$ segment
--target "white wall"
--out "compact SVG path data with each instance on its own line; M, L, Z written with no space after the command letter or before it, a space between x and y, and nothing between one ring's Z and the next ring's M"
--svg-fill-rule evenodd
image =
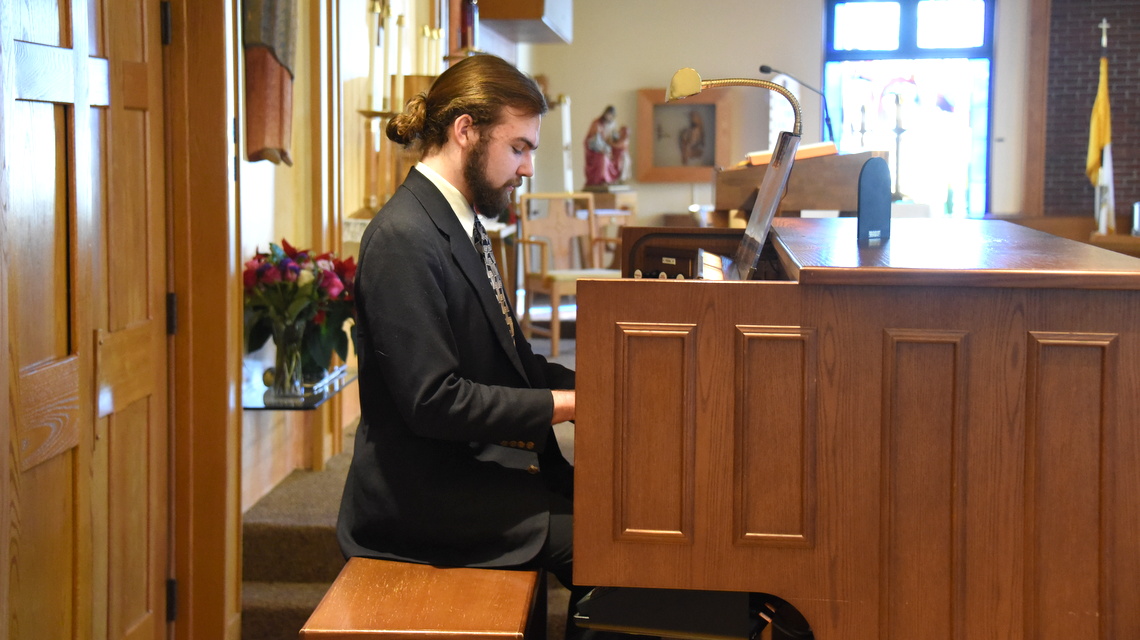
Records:
M1027 53L1029 44L1026 29L1029 18L1029 0L1004 0L996 5L995 28L993 111L991 138L991 166L990 170L991 212L999 214L1022 214L1026 139L1026 85L1029 62Z
M572 142L575 186L584 184L582 140L591 122L610 103L618 109L618 121L636 132L636 90L642 88L666 86L674 71L685 66L697 69L704 78L742 77L763 78L757 67L766 63L816 86L822 86L823 48L823 2L819 0L712 0L701 3L684 0L574 0L574 42L568 45L520 45L519 66L533 75L547 75L551 95L567 94L572 100ZM1027 0L1002 0L996 20L995 76L991 189L992 212L1015 213L1021 209L1024 156L1024 135ZM656 224L658 214L682 212L692 205L712 202L712 184L634 183L644 224ZM543 123L534 188L541 191L562 190L561 115L554 109ZM737 114L742 138L735 143L738 154L766 147L767 92L737 88L746 99L760 101L742 111L756 110L753 120ZM803 90L803 144L820 141L820 102Z

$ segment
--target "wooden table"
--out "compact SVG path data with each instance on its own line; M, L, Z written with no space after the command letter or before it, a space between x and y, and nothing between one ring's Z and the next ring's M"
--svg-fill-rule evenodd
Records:
M636 217L637 213L637 195L635 191L630 190L626 191L602 192L594 192L595 204L596 210L619 210L627 212L630 217Z

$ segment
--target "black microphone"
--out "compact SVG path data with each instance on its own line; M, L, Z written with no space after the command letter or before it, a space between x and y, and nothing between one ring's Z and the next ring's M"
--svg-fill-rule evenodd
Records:
M794 80L805 88L820 95L822 99L824 121L828 132L829 140L833 142L835 141L830 118L826 97L820 90L803 82L791 74L775 69L768 65L761 65L759 69L761 73L768 74L774 73L784 75Z

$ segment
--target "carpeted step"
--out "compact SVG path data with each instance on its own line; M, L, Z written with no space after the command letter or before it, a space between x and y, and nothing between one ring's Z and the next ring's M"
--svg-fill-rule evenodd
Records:
M331 584L345 562L336 540L335 527L340 499L350 459L350 453L341 453L329 460L324 471L295 470L246 512L243 519L243 579L253 582L280 581L290 583L325 582Z
M336 539L335 527L316 525L295 525L260 523L245 523L243 531L243 579L255 582L268 582L277 581L291 583L323 582L327 585L333 582L345 563Z
M242 610L241 639L246 640L296 640L299 632L328 589L328 583L251 582L247 581L242 584Z

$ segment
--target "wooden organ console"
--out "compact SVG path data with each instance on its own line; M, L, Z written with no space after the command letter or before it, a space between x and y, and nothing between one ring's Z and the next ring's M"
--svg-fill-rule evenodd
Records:
M858 246L854 218L808 219L776 217L765 251L767 280L740 282L632 278L633 270L683 266L699 249L730 254L742 229L624 228L624 279L581 281L578 288L575 582L606 587L775 594L803 613L817 639L1140 638L1140 349L1140 260L996 220L898 219L881 247Z

